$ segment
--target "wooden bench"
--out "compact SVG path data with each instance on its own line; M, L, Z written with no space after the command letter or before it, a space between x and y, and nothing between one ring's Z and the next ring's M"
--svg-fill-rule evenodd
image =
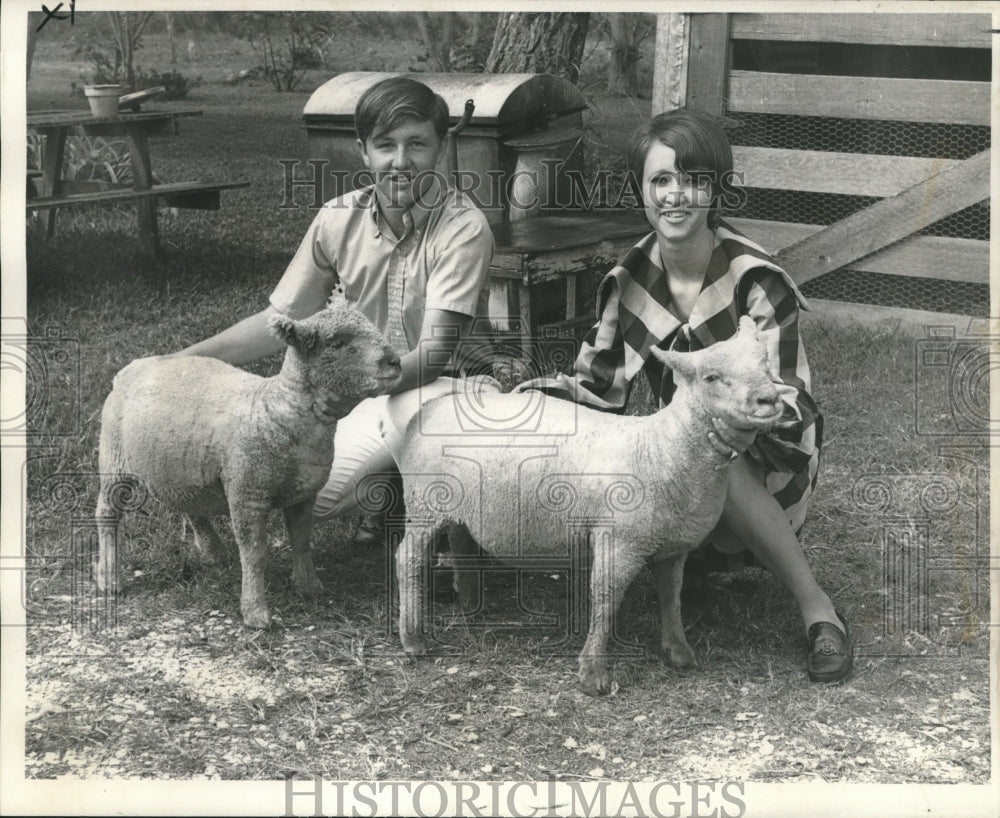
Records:
M219 191L250 186L250 182L220 183L181 182L155 184L148 188L135 188L130 186L102 185L93 189L56 196L35 198L26 201L26 210L30 212L68 206L103 203L128 202L151 197L163 197L169 207L210 210L218 210L220 206Z

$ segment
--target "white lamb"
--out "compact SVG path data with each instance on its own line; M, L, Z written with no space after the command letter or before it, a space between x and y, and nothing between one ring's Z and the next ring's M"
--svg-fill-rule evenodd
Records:
M109 593L117 593L116 538L121 509L115 494L138 480L170 508L189 516L198 551L209 562L228 561L228 556L209 516L229 514L239 549L242 571L241 610L246 626L263 628L270 625L270 612L265 598L266 522L271 510L282 508L293 555L293 579L301 593L321 593L309 550L313 503L331 468L335 424L322 423L313 412L316 396L331 392L360 400L384 390L400 377L399 357L370 322L353 308L339 304L298 322L280 314L269 321L270 330L288 345L280 373L267 379L210 358L181 356L141 359L118 373L102 412L99 462L101 485L96 511L99 533L98 588Z
M425 605L428 552L436 533L446 531L457 565L471 564L478 547L507 563L527 565L541 556L569 558L573 542L591 547L590 630L579 659L581 688L592 694L608 692L610 683L605 654L612 621L626 589L643 565L651 563L660 598L662 647L675 667L695 664L679 615L684 557L704 540L721 516L729 479L724 459L708 441L713 416L742 429L768 430L783 412L753 319L742 317L737 336L692 353L651 350L673 372L677 390L669 406L645 418L607 414L535 392L444 397L427 404L407 430L407 440L398 458L404 480L408 527L397 554L401 640L405 651L417 656L427 651L428 615ZM477 573L456 570L456 584L463 601L474 602L478 590Z

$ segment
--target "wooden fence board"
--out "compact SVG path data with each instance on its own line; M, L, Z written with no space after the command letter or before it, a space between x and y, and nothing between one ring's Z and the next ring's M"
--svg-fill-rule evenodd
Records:
M778 259L796 282L801 284L814 277L841 267L886 247L927 226L958 211L989 198L990 151L986 150L914 186L894 197L882 200L826 228L781 252Z
M697 13L690 16L686 106L720 117L725 111L727 95L727 78L730 67L729 50L729 14L712 13L708 14Z
M838 301L815 298L808 298L811 310L800 312L800 325L806 334L818 326L828 326L832 323L847 327L855 327L868 330L879 327L906 337L926 338L930 327L956 327L959 334L970 333L981 322L987 320L951 313Z
M750 187L881 197L892 196L914 185L931 175L961 163L961 160L948 160L863 154L855 154L733 146L734 165L743 175L743 186Z
M689 14L679 13L657 14L657 22L654 57L654 76L651 111L652 115L682 107L686 104L687 92L687 75L689 47Z
M847 13L787 14L779 13L757 14L733 14L731 25L733 39L777 40L912 46L938 46L991 48L991 18L989 14L956 13L955 12L918 14L897 13L877 14Z
M989 242L971 239L931 236L912 236L898 243L849 264L851 270L980 284L989 284ZM775 254L823 230L823 226L816 225L734 218L726 218L727 222L769 251Z
M733 70L729 78L729 110L733 112L765 113L864 119L980 125L990 125L990 82L813 75Z

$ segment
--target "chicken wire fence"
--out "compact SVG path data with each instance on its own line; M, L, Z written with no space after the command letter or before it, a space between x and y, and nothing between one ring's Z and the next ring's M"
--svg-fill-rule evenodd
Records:
M726 113L726 132L733 146L759 147L963 160L990 148L990 128L983 126L845 119L825 117L743 113ZM812 279L802 286L803 294L814 297L885 306L898 306L987 317L989 310L989 284L961 282L854 271L842 268ZM744 206L728 215L752 219L830 225L878 201L877 197L821 193L754 187L748 178ZM918 231L919 235L989 240L990 203L983 202L955 213Z

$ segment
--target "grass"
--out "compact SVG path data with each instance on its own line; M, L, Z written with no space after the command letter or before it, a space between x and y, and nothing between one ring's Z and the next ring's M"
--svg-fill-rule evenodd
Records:
M707 593L685 605L685 623L701 666L690 673L672 670L646 650L658 633L652 584L644 574L630 588L620 614L614 696L591 700L574 688L581 634L566 635L566 575L490 573L484 614L463 618L444 600L434 609L451 654L411 663L397 653L386 552L350 546L352 521L319 524L313 541L316 563L329 592L317 602L300 599L290 585L290 558L275 515L269 591L277 626L267 633L246 631L238 619L238 572L202 570L184 539L179 517L150 502L125 518L121 559L128 586L113 629L75 634L70 625L94 590L85 562L74 561L73 543L93 504L100 408L115 372L135 357L176 350L260 309L312 218L307 208L281 210L281 159L305 156L299 117L309 91L279 96L268 87L227 86L222 80L244 57L237 42L208 38L190 103L205 114L183 122L180 135L153 139L154 168L166 178L251 179L251 188L225 193L219 212L161 213L164 259L153 263L141 258L127 209L61 214L54 242L29 237L29 324L32 335L65 338L78 371L51 358L27 468L28 607L26 769L28 777L275 779L294 771L345 779L742 779L758 781L985 782L989 775L987 595L987 533L988 461L982 435L957 438L917 434L915 414L951 412L946 382L919 369L914 339L881 326L844 326L819 315L808 322L806 339L827 431L822 472L802 544L819 580L849 618L860 648L855 674L844 687L811 686L804 674L804 641L794 602L769 574L756 569L713 575ZM926 543L929 629L884 633L881 542L902 531ZM596 68L583 83L594 103L590 129L602 141L594 153L612 165L644 102L601 97ZM71 107L65 78L79 71L43 40L28 89L29 107ZM385 41L353 31L338 53L352 68L387 52ZM649 411L649 392L637 388L630 411ZM933 485L943 485L946 502L933 503ZM940 447L949 442L965 447L947 458ZM149 52L163 54L163 42L149 39ZM405 61L413 43L398 47Z

